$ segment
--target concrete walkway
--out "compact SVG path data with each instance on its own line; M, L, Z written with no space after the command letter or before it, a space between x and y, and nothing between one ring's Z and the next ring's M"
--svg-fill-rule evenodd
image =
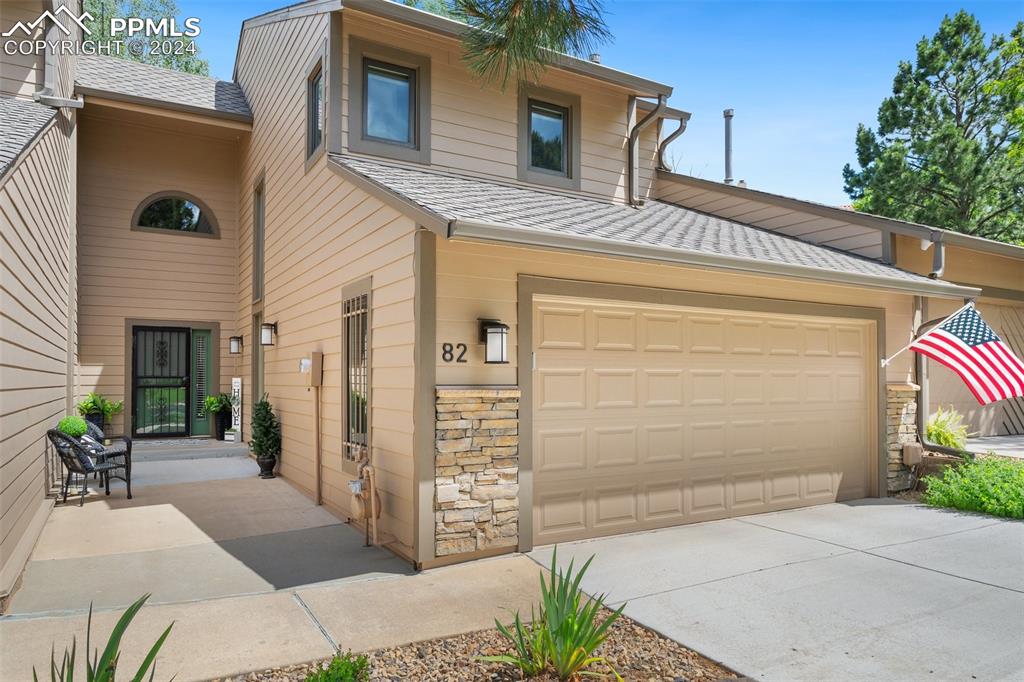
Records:
M626 615L750 677L768 680L1024 680L1024 523L882 500L863 500L576 543L558 547L560 563L597 556L582 586L590 593L607 592L612 603L627 601ZM550 566L552 548L541 548L530 554L540 565Z
M54 509L0 625L0 680L30 680L33 665L45 676L52 645L59 653L77 637L82 667L88 607L93 603L93 646L102 646L124 608L144 593L153 594L124 639L122 671L137 665L167 624L176 623L159 657L157 679L202 680L329 657L338 650L364 650L493 627L494 618L528 606L538 598L537 565L522 555L413 574L412 566L384 549L363 547L363 536L280 479L259 480L255 463L238 450L217 451L213 445L198 454L191 450L143 452L136 460L132 501L125 498L123 484L114 484L111 496L91 495L81 509L74 503Z
M1003 456L1024 459L1024 435L1011 435L1009 436L996 436L971 438L967 442L967 449L971 452L982 454L992 452Z

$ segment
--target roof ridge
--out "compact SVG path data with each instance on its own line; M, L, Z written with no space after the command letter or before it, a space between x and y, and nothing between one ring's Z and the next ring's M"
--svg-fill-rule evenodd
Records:
M171 74L187 78L201 79L215 83L229 83L234 85L238 85L237 81L221 79L214 76L190 73L156 65L107 55L102 55L92 54L90 55L80 55L79 60L87 60L105 61L121 65L125 65L129 68L138 67L158 71L164 74Z

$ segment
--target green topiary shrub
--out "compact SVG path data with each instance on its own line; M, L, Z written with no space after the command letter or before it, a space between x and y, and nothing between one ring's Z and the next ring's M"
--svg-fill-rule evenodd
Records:
M926 430L927 439L932 443L955 449L962 450L966 448L968 433L968 428L963 422L963 416L951 407L945 412L940 405L936 413L929 419Z
M277 458L281 451L281 431L280 424L273 412L272 407L268 400L268 395L264 394L260 400L254 405L251 421L250 449L257 458Z
M59 421L57 428L60 432L74 438L78 438L84 435L87 431L87 426L85 421L82 417L76 416L66 416Z
M319 670L306 677L306 682L365 682L369 680L369 663L366 655L353 656L350 651L344 654L335 656L331 661L328 668Z

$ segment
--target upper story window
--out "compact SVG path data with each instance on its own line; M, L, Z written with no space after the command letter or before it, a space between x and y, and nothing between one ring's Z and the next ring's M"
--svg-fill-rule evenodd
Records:
M518 178L523 181L576 190L580 189L580 97L533 86L522 86L519 99Z
M323 84L323 74L322 63L318 62L307 80L307 157L311 157L318 153L323 147L324 113Z
M350 106L348 146L351 151L389 157L401 160L430 163L430 61L428 57L405 52L389 46L374 44L353 36L350 40L349 98Z
M218 233L216 222L212 213L196 198L181 192L160 192L145 199L136 210L132 225L133 229L147 231L166 231L216 237Z

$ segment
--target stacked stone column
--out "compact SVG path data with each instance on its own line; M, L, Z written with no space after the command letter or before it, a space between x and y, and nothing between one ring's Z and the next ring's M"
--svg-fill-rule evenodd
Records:
M518 499L519 389L515 387L437 387L436 392L435 467L435 556L439 557L518 545L519 504Z
M887 490L891 493L909 489L911 483L910 468L903 463L903 444L918 442L917 429L917 394L919 387L913 384L888 384L887 389L886 420L887 480Z

